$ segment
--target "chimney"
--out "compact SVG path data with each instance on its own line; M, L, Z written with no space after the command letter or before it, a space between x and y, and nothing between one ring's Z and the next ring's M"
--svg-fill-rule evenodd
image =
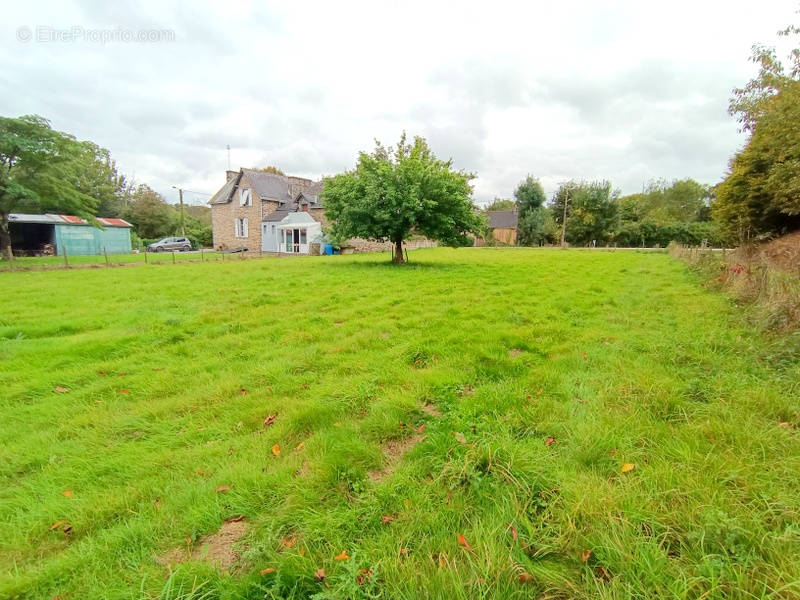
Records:
M228 170L226 172L226 182L230 181L235 178L238 174L238 171L234 171Z

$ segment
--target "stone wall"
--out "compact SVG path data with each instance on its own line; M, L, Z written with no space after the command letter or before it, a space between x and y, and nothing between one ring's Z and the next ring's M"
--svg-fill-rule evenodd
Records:
M264 217L277 209L278 203L274 201L260 201L247 178L243 175L238 187L234 190L232 200L226 204L216 204L211 207L213 242L213 247L219 249L227 249L239 247L245 247L251 252L261 251L261 223ZM235 232L235 219L245 217L248 221L248 237L236 237ZM251 189L251 205L245 207L240 204L240 189Z
M359 238L352 238L347 241L343 248L343 253L355 253L392 251L394 244L390 242L377 242ZM438 242L425 238L408 240L403 243L404 250L413 250L423 248L438 247Z

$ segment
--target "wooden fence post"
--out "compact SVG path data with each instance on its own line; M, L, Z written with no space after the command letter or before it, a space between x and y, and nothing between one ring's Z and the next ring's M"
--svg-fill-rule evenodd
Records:
M69 269L68 254L66 248L66 246L62 245L62 250L64 257L65 268Z
M145 262L147 265L148 261L148 253L146 249L144 253L145 258Z
M110 267L110 264L106 246L104 245L103 249L104 251L106 266L106 267Z
M200 249L201 258L201 262L204 262L204 252L202 246Z
M172 261L174 265L175 263L175 250L173 250L172 253Z

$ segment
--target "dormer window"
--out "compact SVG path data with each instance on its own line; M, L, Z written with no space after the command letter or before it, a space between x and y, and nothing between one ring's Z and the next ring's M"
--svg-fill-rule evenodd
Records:
M240 206L250 206L252 203L251 190L248 188L240 188Z

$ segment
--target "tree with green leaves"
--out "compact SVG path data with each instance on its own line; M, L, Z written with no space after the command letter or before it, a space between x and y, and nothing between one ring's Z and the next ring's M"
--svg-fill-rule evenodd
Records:
M81 159L87 148L70 135L52 129L48 120L35 115L28 115L16 118L0 117L0 253L6 261L12 258L11 240L9 226L9 214L16 211L42 212L50 210L74 214L91 220L97 207L98 201L83 190L81 185L82 169Z
M157 238L172 235L176 232L179 215L177 211L167 204L162 196L145 184L141 184L135 189L130 203L125 212L125 217L135 228L139 236L143 238Z
M796 48L789 54L790 64L788 74L773 48L754 46L751 60L759 65L759 74L744 87L735 90L728 111L736 116L742 127L750 136L744 149L731 159L729 172L724 181L717 186L712 212L714 218L720 222L728 236L743 244L753 239L767 238L800 228L800 129L797 125L800 121L800 48ZM800 28L790 27L779 34L786 36L800 33Z
M701 184L690 178L668 182L664 179L651 180L644 192L621 197L618 203L621 220L629 222L648 222L661 225L709 220L708 208L712 195L710 186Z
M527 246L539 245L545 242L548 236L548 219L547 212L544 206L546 199L544 191L538 179L529 175L515 188L514 195L518 209L518 229L517 244Z
M612 238L619 222L617 208L618 192L612 190L610 181L579 182L570 181L561 185L552 198L550 208L553 219L559 227L563 225L565 201L567 208L566 242L575 245L589 245L595 242L599 244L607 242Z
M264 167L253 169L256 171L273 174L285 176L285 174L282 170L277 167L273 165L269 165Z
M473 173L452 170L452 160L444 161L436 158L423 137L415 137L413 143L408 143L405 132L395 147L386 147L376 140L376 148L371 154L361 152L355 169L323 180L322 194L326 210L326 216L331 222L332 236L340 238L359 237L381 242L390 241L394 244L393 262L404 263L402 242L413 234L419 234L449 245L464 245L470 242L470 234L478 235L484 221L471 199Z
M487 211L506 211L513 210L516 205L514 201L510 199L506 199L495 197L493 201L484 209Z

